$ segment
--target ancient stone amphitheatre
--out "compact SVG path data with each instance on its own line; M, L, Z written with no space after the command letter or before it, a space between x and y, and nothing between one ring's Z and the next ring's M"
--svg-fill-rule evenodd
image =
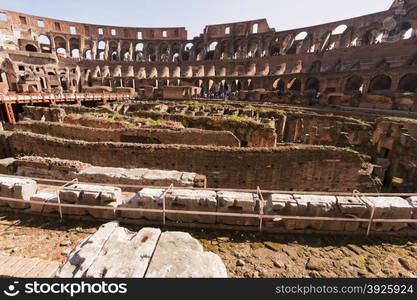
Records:
M0 176L0 258L5 266L24 256L28 260L10 274L0 269L0 276L123 277L417 277L417 49L417 0L396 0L386 11L311 27L280 31L270 27L266 19L206 26L201 35L190 39L185 28L131 28L75 23L0 9L0 116L2 120ZM173 253L186 262L165 272L163 267L174 263L166 257ZM30 273L40 259L52 262L44 266L45 273ZM78 255L90 263L81 265L73 258ZM138 251L132 240L143 244Z

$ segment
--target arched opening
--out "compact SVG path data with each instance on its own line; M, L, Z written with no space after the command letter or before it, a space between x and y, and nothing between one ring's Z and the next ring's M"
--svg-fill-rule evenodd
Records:
M64 91L68 90L68 86L67 79L65 77L61 77L60 81L61 83L61 85Z
M242 90L242 85L240 81L238 80L236 80L232 82L231 87L231 91L233 92L237 92L241 90Z
M49 53L51 52L51 48L50 46L51 42L49 38L45 35L40 35L38 39L40 44L41 50L44 53Z
M105 59L105 55L106 43L103 41L99 41L97 48L98 48L97 54L99 59L99 60L103 60Z
M64 48L57 48L56 52L57 52L58 55L62 57L66 57L66 49Z
M147 60L150 62L155 62L156 60L156 50L154 45L153 44L149 44L147 50L147 57L148 55Z
M70 47L71 57L74 58L80 58L80 43L79 39L71 38L69 42L70 43Z
M191 52L194 46L192 43L188 43L184 46L182 58L183 61L187 61L191 59Z
M342 34L346 31L347 27L345 24L341 24L343 25L340 25L337 27L332 31L332 35L338 35Z
M301 41L305 39L307 37L308 33L306 32L301 32L297 34L295 38L295 41Z
M164 62L168 62L170 61L170 57L171 53L170 52L170 47L166 44L164 43L160 45L160 61Z
M312 77L308 79L305 86L305 90L315 90L313 91L318 92L320 89L320 83L318 79L314 77Z
M92 58L92 51L91 50L87 50L85 53L85 58L89 60L93 59Z
M378 75L371 80L369 88L369 92L379 91L388 90L391 88L392 81L390 77L386 75Z
M29 52L37 52L38 50L34 45L30 44L28 44L27 46L26 44L25 50Z
M295 78L291 80L288 84L288 90L297 92L301 92L301 86L302 84L300 79Z
M413 92L413 93L417 92L417 73L411 73L406 75L401 78L399 83L398 90L403 91L409 92Z
M256 38L254 38L248 41L247 51L247 58L254 58L259 56L258 54L259 44L259 40Z
M71 57L74 58L80 58L80 53L79 49L73 49L71 52Z
M216 41L211 43L210 44L207 49L206 58L204 59L209 60L213 60L215 57L215 52L218 45L218 42Z
M357 92L363 92L364 81L362 77L356 75L351 77L346 81L345 87L344 91L348 93Z
M283 80L282 79L278 79L276 80L275 80L272 86L272 88L275 92L276 91L284 92L285 88L285 84Z

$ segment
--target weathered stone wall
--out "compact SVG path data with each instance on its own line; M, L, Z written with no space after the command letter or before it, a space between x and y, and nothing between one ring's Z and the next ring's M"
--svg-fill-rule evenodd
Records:
M415 120L396 118L382 118L377 120L376 127L372 140L376 148L376 155L375 162L381 165L382 169L382 175L385 180L385 186L388 190L396 192L417 192L417 141L416 137L417 127L417 123Z
M48 122L26 121L28 122L21 122L15 125L9 126L11 129L29 131L34 133L45 134L57 137L74 140L82 140L92 142L121 142L147 144L170 144L193 145L212 145L217 146L240 147L240 142L231 132L223 131L215 131L192 129L169 130L159 129L125 128L127 129L110 129L94 128Z
M200 117L177 114L172 114L155 112L139 111L128 115L146 118L151 118L155 120L168 120L182 123L186 128L196 128L208 130L225 130L230 131L245 145L249 147L273 147L276 145L277 137L274 127L270 127L269 124L262 124L250 119L235 117L223 118L225 117Z
M14 132L8 140L15 154L30 154L82 161L99 166L134 168L171 169L207 175L208 186L215 187L246 188L255 188L259 186L265 189L272 189L324 191L351 191L358 189L362 191L376 191L368 177L359 175L362 165L358 152L332 147L314 146L289 146L272 149L254 149L190 146L144 145L113 143L96 143L66 140L30 133Z

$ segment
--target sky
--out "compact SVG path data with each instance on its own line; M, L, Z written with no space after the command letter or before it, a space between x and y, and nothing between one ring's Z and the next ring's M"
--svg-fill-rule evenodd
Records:
M270 26L278 31L298 28L351 18L376 12L387 10L394 0L294 0L290 1L284 0L167 0L64 0L57 1L44 0L0 0L0 9L10 10L45 17L84 23L104 25L134 27L187 27L189 40L202 33L205 25L228 23L266 18Z

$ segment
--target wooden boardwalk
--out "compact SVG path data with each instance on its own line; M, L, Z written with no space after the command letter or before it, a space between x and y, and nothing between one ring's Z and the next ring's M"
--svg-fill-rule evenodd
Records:
M56 272L60 265L60 262L54 262L37 259L30 259L19 257L6 256L0 255L0 278L50 278L54 277Z

